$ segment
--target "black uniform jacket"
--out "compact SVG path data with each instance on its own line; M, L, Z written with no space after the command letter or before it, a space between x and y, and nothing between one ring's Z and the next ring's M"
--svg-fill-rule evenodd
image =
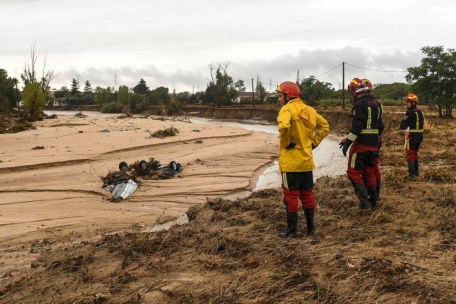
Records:
M352 126L347 139L369 146L377 147L378 145L379 136L383 131L384 127L382 119L382 109L378 101L371 95L365 95L355 101L352 111L353 117Z
M399 127L404 130L409 128L409 141L414 144L422 143L423 138L423 134L424 116L421 110L416 107L416 104L413 104L411 108L407 110L403 119Z

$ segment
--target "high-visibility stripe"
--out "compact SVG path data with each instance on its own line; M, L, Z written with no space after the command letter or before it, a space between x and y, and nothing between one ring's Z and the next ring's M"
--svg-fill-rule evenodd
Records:
M415 129L417 130L413 129L409 129L411 130L408 132L413 133L422 133L425 131L422 129Z
M415 112L416 118L416 128L418 131L419 127L419 117L418 112Z
M358 136L350 132L348 136L348 139L354 142L357 138Z
M354 169L355 167L356 160L357 154L358 153L353 153L352 156L350 167Z
M379 134L379 133L378 129L364 129L359 133L362 134Z
M366 127L367 129L371 129L372 119L372 108L370 107L368 107L368 118L366 123Z
M282 175L283 184L286 189L289 190L288 185L286 174L286 172L283 172Z

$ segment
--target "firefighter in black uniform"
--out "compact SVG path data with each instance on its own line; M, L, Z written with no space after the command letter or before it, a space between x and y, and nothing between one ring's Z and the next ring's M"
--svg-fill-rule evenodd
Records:
M423 138L424 115L421 110L417 108L418 98L415 94L408 94L404 99L406 103L407 109L408 109L399 127L401 130L406 130L405 145L406 156L408 167L409 177L413 178L418 176L419 172L418 151Z
M352 183L360 202L358 209L377 209L376 202L377 193L376 188L377 184L374 172L375 160L378 154L379 127L383 125L378 102L371 97L368 85L362 80L358 78L354 78L349 85L348 89L354 98L354 103L352 112L353 118L351 129L347 137L343 139L340 146L345 157L348 151L349 156L347 176Z

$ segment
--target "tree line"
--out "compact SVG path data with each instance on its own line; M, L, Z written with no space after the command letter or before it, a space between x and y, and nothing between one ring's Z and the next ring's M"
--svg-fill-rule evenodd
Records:
M240 93L247 90L244 80L235 81L228 73L230 62L209 65L209 75L206 89L192 94L186 91L178 93L162 86L154 89L149 88L145 80L141 78L136 86L132 88L122 85L117 88L109 86L105 88L98 86L93 89L89 80L85 81L82 91L78 80L73 79L69 87L63 86L54 92L53 99L50 93L50 84L55 77L53 69L46 69L46 57L41 77L38 76L35 68L37 60L33 44L31 48L30 59L23 66L21 77L24 86L22 92L18 87L18 79L9 77L5 69L0 69L0 111L8 111L13 108L17 108L20 100L30 116L35 117L42 112L46 102L52 103L56 100L66 106L95 104L101 106L101 112L115 112L128 111L132 113L142 113L149 106L159 106L162 114L173 114L179 111L182 105L199 103L219 107L231 105L237 102ZM416 93L420 98L420 102L431 102L437 105L440 117L452 117L452 110L456 102L456 52L453 48L445 50L442 46L427 46L420 49L424 56L419 67L408 67L405 79L408 83L374 84L375 97L381 101L400 101L402 97L411 92ZM301 99L311 105L323 105L325 101L332 100L339 102L342 98L343 89L336 90L331 83L321 81L311 74L309 77L296 81L301 89ZM248 97L241 99L241 103L257 104L276 103L278 98L268 95L258 75L254 87L254 98ZM345 100L350 97L345 89Z

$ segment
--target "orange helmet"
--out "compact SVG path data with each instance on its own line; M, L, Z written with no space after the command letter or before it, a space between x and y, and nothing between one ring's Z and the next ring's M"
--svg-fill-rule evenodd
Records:
M362 80L367 86L369 90L373 90L373 86L370 80L366 79L362 79Z
M415 94L411 93L409 94L403 98L405 100L406 104L407 102L416 103L418 102L418 98Z
M294 82L286 81L287 82L283 82L277 87L276 92L281 92L285 94L291 98L299 98L300 96L300 90L299 86L295 83Z
M351 93L354 96L359 93L366 91L370 90L369 89L368 85L361 79L357 78L353 78L353 79L348 86L348 89Z

